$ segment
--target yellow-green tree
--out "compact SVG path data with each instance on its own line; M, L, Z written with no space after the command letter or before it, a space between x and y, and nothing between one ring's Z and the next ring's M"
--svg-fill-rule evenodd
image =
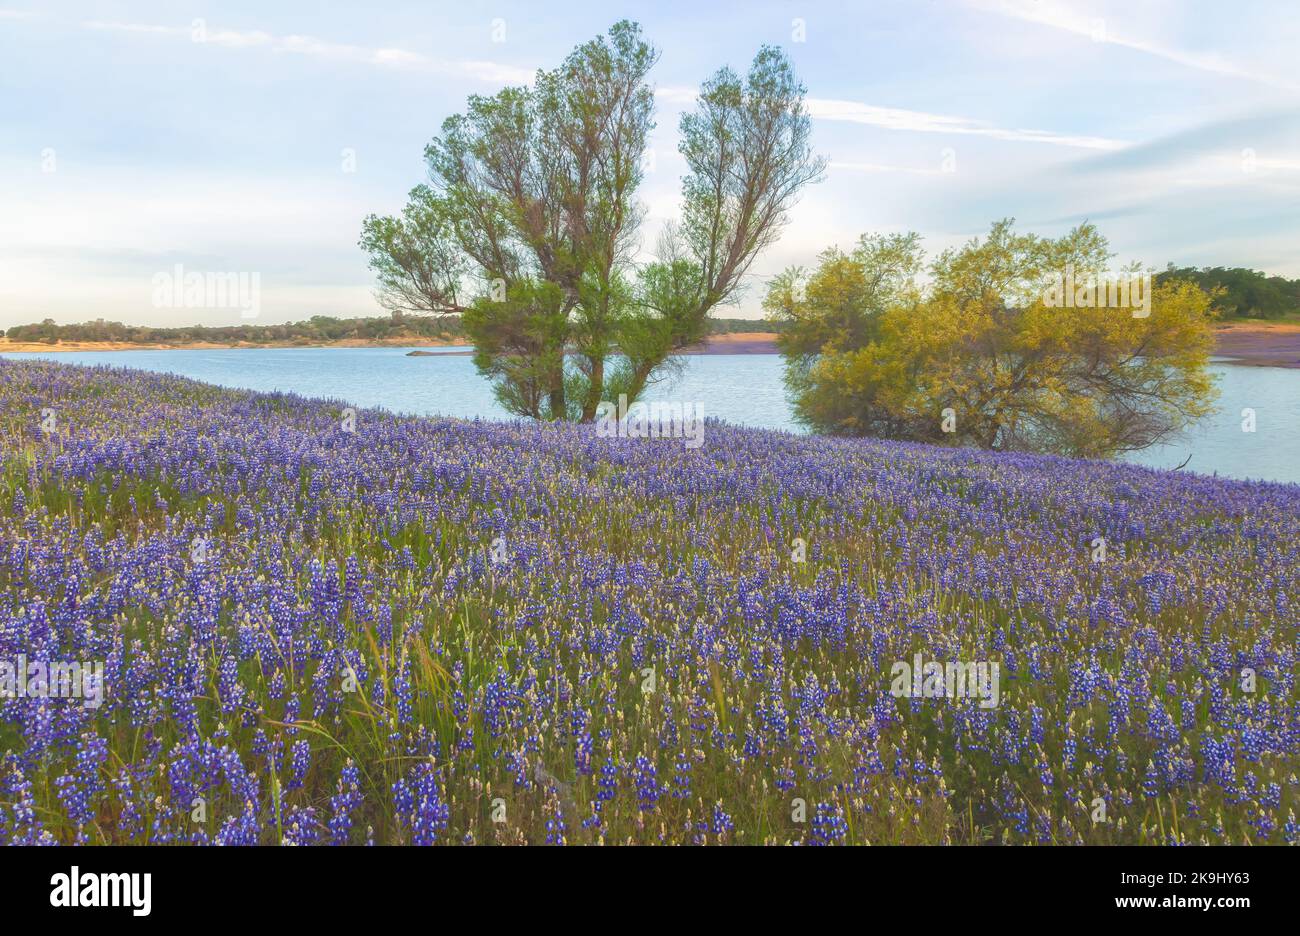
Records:
M924 258L917 234L864 237L851 254L829 249L811 274L794 267L774 279L764 300L769 316L785 323L778 345L786 359L786 380L799 420L818 431L973 446L1003 451L1037 451L1099 458L1140 449L1169 437L1211 411L1216 392L1208 364L1213 344L1211 296L1192 283L1175 280L1156 285L1135 266L1111 276L1109 243L1088 223L1055 240L1016 232L1010 219L994 223L987 237L940 254L929 267L929 282L921 283Z

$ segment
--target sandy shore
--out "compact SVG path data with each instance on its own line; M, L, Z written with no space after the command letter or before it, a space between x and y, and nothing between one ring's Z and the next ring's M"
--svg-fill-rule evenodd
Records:
M1216 355L1237 364L1243 365L1300 368L1300 324L1288 323L1250 323L1223 323L1216 329Z
M755 354L776 353L776 334L769 332L740 332L710 336L704 343L685 349L681 353L686 355L707 354Z
M1244 365L1300 368L1300 323L1233 322L1216 325L1216 356L1232 363ZM260 344L246 343L227 344L213 343L137 344L117 342L63 342L53 345L35 342L14 342L0 337L0 352L118 351L123 350L222 350L235 348L380 347L468 347L463 339L444 340L403 338L376 342L351 339L323 344L301 344L290 342ZM776 333L756 331L711 336L706 342L684 350L681 354L764 354L776 352Z

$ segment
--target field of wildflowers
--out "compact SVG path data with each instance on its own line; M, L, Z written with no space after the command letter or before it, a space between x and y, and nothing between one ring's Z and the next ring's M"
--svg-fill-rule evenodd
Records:
M82 662L102 675L79 697L54 697L54 683L11 685L0 703L0 843L440 844L445 843L1295 843L1300 837L1300 691L1296 682L1300 603L1300 487L1239 482L1104 463L791 435L708 424L704 443L598 437L592 427L406 418L331 402L226 390L157 374L0 360L0 661ZM1001 678L996 707L972 697L906 698L891 690L891 668L920 654L927 660L998 663Z

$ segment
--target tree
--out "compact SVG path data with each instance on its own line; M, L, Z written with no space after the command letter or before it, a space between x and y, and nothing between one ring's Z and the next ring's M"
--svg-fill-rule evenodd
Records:
M1113 307L1107 291L1108 242L1088 223L1055 240L1016 233L1009 219L994 224L988 237L942 253L929 268L931 283L918 283L923 257L917 235L865 238L851 255L828 250L810 277L794 268L773 279L764 301L768 314L786 325L777 342L786 360L786 379L799 420L823 432L1103 458L1149 446L1177 432L1209 412L1216 392L1207 366L1212 344L1210 296L1191 282L1172 281L1150 288L1140 309ZM1095 278L1104 302L1064 304L1052 296L1068 270L1079 287ZM1144 283L1136 266L1118 276Z
M1166 270L1156 275L1156 283L1161 284L1171 280L1187 280L1195 283L1212 295L1215 306L1225 318L1279 318L1300 311L1300 280L1289 280L1281 276L1269 276L1260 272L1244 268L1209 267L1198 269L1193 267L1177 268L1170 263Z
M647 137L653 126L654 95L646 79L658 56L635 24L620 21L608 33L576 48L557 70L538 73L533 85L470 98L466 113L450 117L425 152L430 184L415 188L401 217L367 217L360 242L379 280L378 299L394 314L458 315L475 349L475 362L509 412L540 419L594 420L599 403L625 393L633 401L664 372L671 354L704 338L710 309L734 297L757 254L775 238L801 188L819 178L826 164L812 152L803 88L780 50L762 47L745 79L724 67L702 86L695 110L681 118L679 150L686 162L681 221L664 229L655 260L635 264L642 211L634 196L642 179Z

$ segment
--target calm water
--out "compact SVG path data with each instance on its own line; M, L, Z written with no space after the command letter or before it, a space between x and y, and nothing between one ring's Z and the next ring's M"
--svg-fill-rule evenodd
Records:
M12 357L38 357L78 364L107 364L171 373L219 385L263 391L289 391L308 396L340 399L365 407L381 407L400 413L462 417L509 418L494 400L489 385L476 374L469 355L444 352L422 357L408 357L404 348L277 349L78 352L5 355ZM1133 455L1132 461L1163 468L1175 467L1191 456L1185 470L1244 478L1300 482L1300 370L1216 365L1221 387L1220 411L1177 442ZM709 355L682 358L679 375L655 387L645 399L698 403L706 414L739 424L796 431L781 380L781 358L777 355ZM1241 409L1249 407L1256 411L1257 432L1243 433Z

